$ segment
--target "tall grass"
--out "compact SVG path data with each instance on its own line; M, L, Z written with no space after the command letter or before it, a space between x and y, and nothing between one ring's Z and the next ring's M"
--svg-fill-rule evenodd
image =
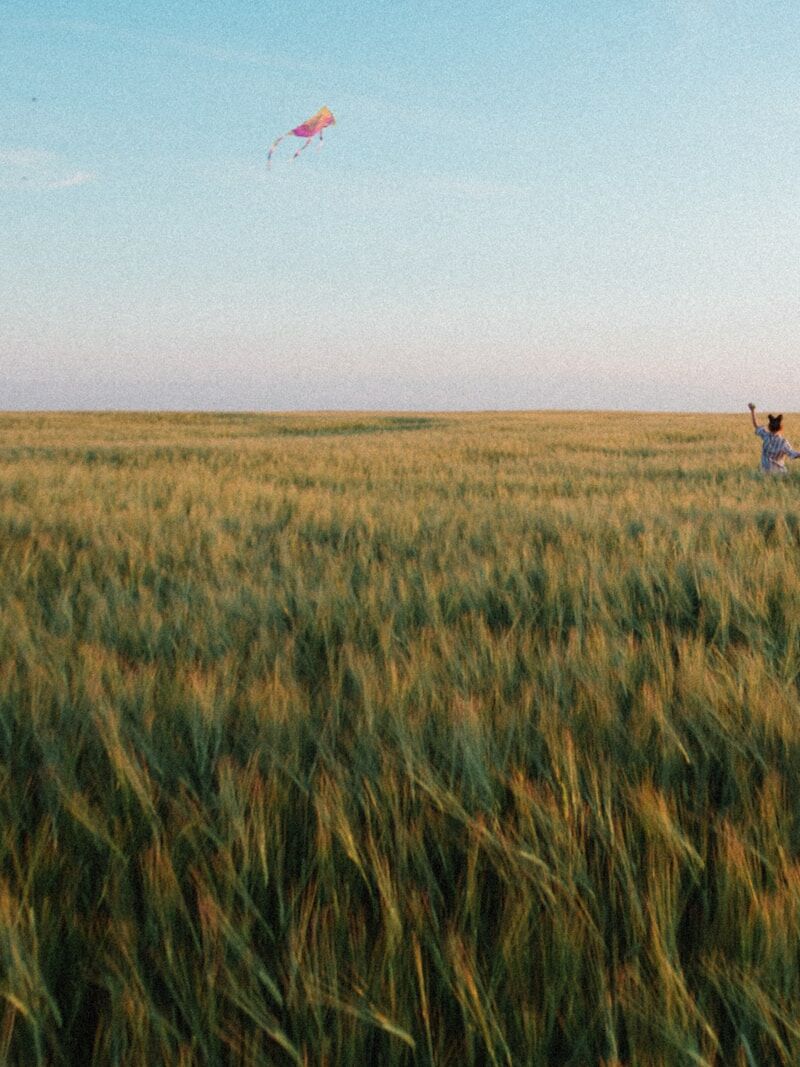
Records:
M12 1065L395 1064L757 1067L800 1064L800 482L757 477L758 450L743 417L504 414L412 416L105 415L0 416L0 1062Z

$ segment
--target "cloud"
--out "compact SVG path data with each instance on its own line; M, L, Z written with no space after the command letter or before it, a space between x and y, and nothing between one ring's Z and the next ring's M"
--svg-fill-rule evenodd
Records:
M68 161L58 154L30 147L0 147L0 189L37 190L52 190L77 187L96 180L97 174L83 169L72 169Z
M79 170L68 176L47 182L44 187L48 189L56 189L73 187L82 185L96 180L96 174L89 172Z

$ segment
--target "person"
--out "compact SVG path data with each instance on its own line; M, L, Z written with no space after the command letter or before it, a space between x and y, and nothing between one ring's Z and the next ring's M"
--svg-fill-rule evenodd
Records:
M793 449L782 433L783 415L768 415L768 429L758 424L755 414L755 406L752 402L748 406L756 435L760 437L762 441L761 471L776 474L786 474L785 458L795 459L800 458L800 452Z

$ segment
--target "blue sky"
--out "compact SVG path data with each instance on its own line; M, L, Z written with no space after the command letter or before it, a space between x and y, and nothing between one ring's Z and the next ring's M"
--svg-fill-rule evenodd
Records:
M6 383L3 407L244 408L643 408L657 410L737 410L751 398L762 407L800 410L798 266L800 250L800 98L797 58L800 5L782 0L554 0L548 3L437 2L337 3L43 3L0 3L0 380ZM289 163L293 146L283 142L270 173L264 167L269 143L327 103L337 117L323 147Z

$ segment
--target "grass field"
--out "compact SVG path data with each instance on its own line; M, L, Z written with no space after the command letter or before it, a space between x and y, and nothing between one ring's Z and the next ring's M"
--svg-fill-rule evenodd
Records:
M382 415L0 415L0 1063L12 1065L458 1065L767 1067L800 1064L800 466L784 481L757 476L759 448L745 411L741 416L578 414Z

